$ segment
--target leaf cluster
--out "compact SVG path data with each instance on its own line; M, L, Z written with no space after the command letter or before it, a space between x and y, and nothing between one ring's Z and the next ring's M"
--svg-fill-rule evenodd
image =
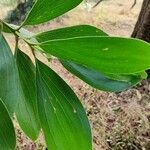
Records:
M36 34L26 30L26 26L37 25L52 20L74 8L82 2L82 0L66 0L64 3L64 0L36 0L35 4L27 16L23 23L19 26L12 25L5 22L1 21L0 31L0 80L1 84L0 89L0 116L1 120L0 125L0 149L8 150L16 148L16 142L15 133L12 121L12 118L15 113L20 126L26 135L33 140L37 139L41 130L43 131L48 149L55 150L92 150L92 137L90 125L85 111L81 103L71 88L67 85L63 79L48 66L39 60L37 53L41 53L49 59L50 58L56 57L66 69L93 87L104 91L117 92L125 90L135 85L147 77L145 70L150 69L150 45L143 41L131 38L113 37L110 36L103 31L95 27L88 25L80 25L52 30ZM15 35L16 43L15 53L13 54L4 36L4 32ZM34 61L20 49L18 44L23 39L29 46L34 58Z

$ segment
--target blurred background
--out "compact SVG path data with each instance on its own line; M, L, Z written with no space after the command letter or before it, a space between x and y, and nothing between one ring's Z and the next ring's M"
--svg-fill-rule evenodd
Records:
M144 81L136 87L124 92L118 93L112 93L104 92L94 89L69 73L59 64L58 60L54 60L51 64L52 68L61 75L68 84L73 88L85 107L93 130L93 136L94 150L150 150L150 86L149 81ZM55 19L48 23L37 26L27 28L35 32L39 32L52 29L74 25L83 24L90 24L95 26L103 30L112 36L122 36L129 37L132 33L140 11L143 0L138 0L135 6L131 10L134 0L105 0L93 8L97 4L98 0L85 0L83 3L73 10L62 16ZM29 11L33 5L35 0L0 0L0 18L10 23L18 25L24 20L25 16ZM17 145L19 150L40 150L44 149L43 137L41 135L38 141L34 142L30 141L23 133L18 126L17 122L15 121L18 142ZM13 42L13 38L6 34L8 40ZM22 46L27 51L27 46L23 43Z

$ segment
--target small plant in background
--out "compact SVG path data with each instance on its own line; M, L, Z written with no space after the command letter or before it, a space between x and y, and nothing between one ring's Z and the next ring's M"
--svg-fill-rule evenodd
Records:
M41 130L43 131L48 149L55 150L92 150L92 136L90 127L85 110L75 94L67 84L49 67L42 62L40 60L37 54L42 53L45 57L53 59L53 57L57 57L65 68L78 77L90 85L101 90L114 92L126 90L140 82L148 76L144 71L150 68L150 45L143 41L130 38L115 37L111 37L99 29L95 27L87 25L81 25L75 26L52 30L46 32L35 34L28 31L24 28L27 26L37 25L51 20L67 12L80 4L83 0L68 0L64 2L63 0L52 1L46 0L37 0L23 23L19 26L11 25L2 21L1 20L0 45L0 80L1 84L0 91L0 116L1 120L0 125L0 149L15 149L16 143L15 133L12 121L13 114L15 114L20 126L26 135L31 139L35 141L38 137ZM3 32L9 33L15 36L16 41L15 52L13 55L9 46L5 39ZM24 40L29 46L34 58L33 62L19 47L20 40Z

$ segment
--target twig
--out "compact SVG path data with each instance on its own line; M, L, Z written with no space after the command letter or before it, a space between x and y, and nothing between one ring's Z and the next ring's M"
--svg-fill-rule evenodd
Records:
M134 2L130 9L134 9L132 8L136 5L137 1L138 0L134 0Z
M94 8L98 6L103 0L99 0L92 8ZM134 5L135 6L137 2L137 0L134 0L134 2L131 7L130 9L133 9Z
M103 0L99 0L92 8L94 8L98 6Z
M15 46L15 50L14 57L17 58L18 46L19 38L16 34L15 36L15 42L16 42Z

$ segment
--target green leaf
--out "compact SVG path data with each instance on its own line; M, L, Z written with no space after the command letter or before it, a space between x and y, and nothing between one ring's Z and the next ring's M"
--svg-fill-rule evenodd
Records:
M78 25L76 26L75 26L63 28L53 30L41 33L38 34L33 36L33 38L36 38L39 43L44 42L52 40L60 39L71 38L75 37L92 36L107 36L107 34L101 30L93 26L87 25Z
M19 50L17 52L17 63L19 74L22 92L21 93L21 97L19 101L18 106L16 109L16 113L17 119L21 127L27 136L31 138L32 140L36 140L38 137L40 131L39 116L38 118L37 104L36 87L36 83L35 74L36 70L34 65L28 56Z
M128 74L124 75L123 73L123 75L117 74L104 74L111 79L119 81L128 82L132 82L130 81L133 77L133 79L137 77L137 78L143 80L141 79L146 79L147 78L147 74L144 70L143 72L141 72L133 74Z
M2 31L8 33L14 33L17 28L17 26L15 25L9 24L5 22L3 22L2 26L3 24L3 28Z
M132 86L133 86L142 80L142 79L141 75L130 75L124 76L116 74L112 74L106 75L99 71L93 70L81 65L70 62L61 61L64 67L87 83L96 88L107 91L121 91L127 89ZM48 31L49 32L40 33L32 37L33 38L37 39L38 42L44 42L52 40L70 38L76 37L91 36L108 36L107 34L95 27L86 25L78 25L80 26L75 26L64 28Z
M46 22L55 18L65 13L74 8L82 2L82 0L64 0L66 1L62 0L36 0L35 4L27 17L24 23L22 24L25 25L35 25Z
M0 22L0 33L1 33L3 29L3 25L1 21Z
M95 70L90 69L81 65L70 62L61 61L64 67L84 81L94 87L101 90L110 91L120 91L125 90L134 85L142 80L141 76L139 75L130 75L126 76L116 75L107 75L107 76L102 73ZM53 30L46 32L40 33L32 37L33 38L37 39L38 42L43 42L57 39L61 39L77 37L90 36L108 36L107 34L95 27L87 25L77 25L79 26L75 26L64 28ZM112 80L112 76L116 78ZM125 82L119 82L123 80Z
M61 61L61 62L66 69L84 81L90 85L100 90L113 92L117 92L125 90L135 85L141 81L142 79L141 75L129 75L116 77L115 79L111 79L109 76L111 75L106 75L102 73L92 69L90 69L84 66L72 63L71 62ZM125 80L123 81L118 81L120 80Z
M15 60L12 53L10 48L7 43L2 34L0 34L0 84L1 82L0 91L0 98L2 99L6 106L10 114L12 114L13 113L16 106L18 102L19 96L19 81L17 68L15 62Z
M13 124L10 117L8 112L7 109L4 104L1 100L0 98L0 149L3 150L14 150L16 145L16 138L14 129Z
M48 145L48 149L55 150L79 150L77 149L84 150L92 150L92 146L91 145L92 141L90 128L88 120L85 112L80 102L76 96L67 84L52 70L49 67L37 60L37 84L38 102L39 114L42 128L43 128L44 133L47 145Z
M59 58L64 60L71 61L75 63L81 64L89 68L94 69L101 72L111 74L133 74L138 72L142 72L150 68L150 44L147 43L143 41L135 39L123 38L114 37L110 37L104 36L106 37L98 36L94 36L92 37L80 37L65 39L55 40L49 41L39 44L39 46L43 51L44 52L55 56ZM38 47L35 46L37 49Z

